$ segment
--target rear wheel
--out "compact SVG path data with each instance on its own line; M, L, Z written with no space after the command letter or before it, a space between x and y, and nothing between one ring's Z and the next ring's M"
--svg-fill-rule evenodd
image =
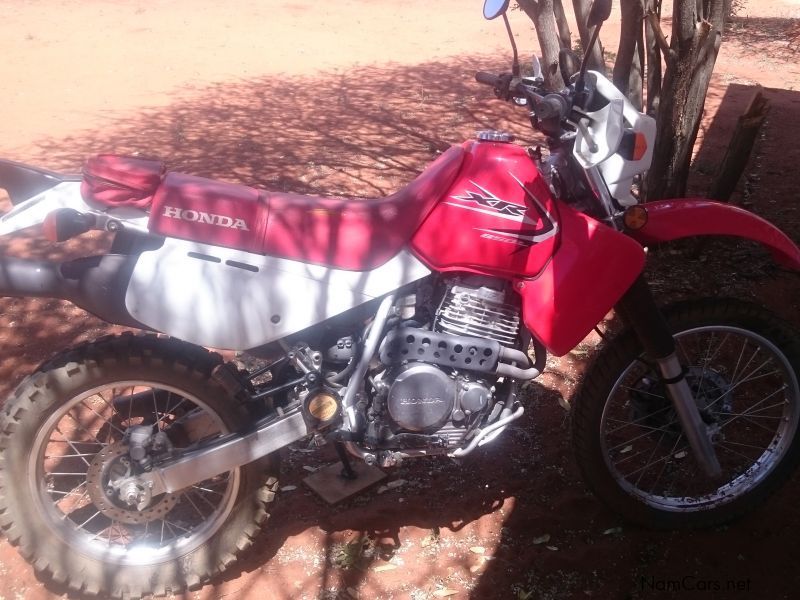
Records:
M39 572L74 589L107 597L130 597L179 591L197 586L229 566L250 544L268 517L267 509L276 489L275 464L269 459L243 466L176 493L149 498L146 490L130 490L132 497L147 500L129 503L122 500L121 483L143 467L129 456L127 431L132 427L157 433L151 452L169 452L237 430L246 423L247 415L209 376L221 358L195 346L163 338L124 335L101 340L68 351L48 363L21 384L5 405L0 428L0 528Z
M696 462L660 380L632 333L623 334L603 349L592 366L574 406L573 439L578 462L589 485L602 500L624 516L645 525L659 527L704 527L727 521L757 506L788 477L800 458L800 388L797 374L800 363L800 344L792 328L758 306L735 301L703 301L679 305L665 314L675 337L678 356L687 370L687 378L723 469L721 478L710 480Z

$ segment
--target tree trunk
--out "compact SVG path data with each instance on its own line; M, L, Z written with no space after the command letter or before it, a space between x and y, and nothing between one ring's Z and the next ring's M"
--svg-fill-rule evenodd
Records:
M703 110L705 97L721 42L722 34L724 0L705 0L704 11L709 17L708 21L699 19L696 0L674 0L672 33L663 88L665 92L661 97L657 117L657 135L652 166L648 172L646 186L648 200L685 196L692 153Z
M586 48L590 41L592 30L585 26L591 5L591 0L573 0L573 7L575 14L582 48L584 53ZM598 39L589 56L588 64L588 68L605 74L606 71L602 45Z
M642 74L638 48L643 19L643 12L641 0L620 0L621 16L621 26L619 46L613 70L613 83L621 92L627 96L637 109L641 109L642 103Z
M518 4L535 24L537 35L542 53L542 69L546 88L553 91L561 91L564 87L564 82L560 73L558 56L560 47L554 14L553 0L518 0Z
M571 31L570 30L568 21L563 7L562 0L553 0L553 4L554 14L558 30L560 44L561 48L572 49Z
M646 113L652 116L656 114L658 108L661 90L662 78L662 56L654 33L651 27L645 26L646 82ZM645 13L653 12L660 20L661 8L661 0L646 0L645 9Z
M727 202L733 193L741 176L745 169L760 129L766 118L769 108L769 103L763 95L763 89L758 86L745 111L738 119L736 127L714 180L711 185L708 197L717 200Z

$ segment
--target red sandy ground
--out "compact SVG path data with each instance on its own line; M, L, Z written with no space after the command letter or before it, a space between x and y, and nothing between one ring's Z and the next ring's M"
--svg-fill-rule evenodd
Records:
M76 171L86 155L102 150L165 156L174 169L298 193L386 195L408 180L445 147L487 127L512 129L523 140L534 139L521 114L501 105L471 80L474 70L507 68L509 53L502 24L481 19L479 0L302 2L182 0L145 2L41 0L27 3L2 1L0 155L54 169ZM741 598L789 598L800 584L800 518L795 499L800 489L799 475L759 511L728 527L693 533L655 532L634 528L599 504L581 484L568 445L568 414L558 405L561 395L568 401L593 346L589 339L564 360L552 360L550 372L528 392L529 409L522 421L484 453L461 466L432 461L409 463L389 475L406 483L382 494L370 492L331 509L302 486L303 465L322 465L332 458L293 449L285 453L283 492L269 528L245 559L224 576L185 597L300 598L626 598L673 597L657 590L668 580L742 585ZM768 87L773 110L735 200L778 223L796 240L800 240L800 217L795 206L800 125L800 70L797 59L799 0L751 1L741 8L723 46L707 103L692 188L702 193L755 82ZM748 249L734 247L687 263L680 247L654 253L653 285L667 297L716 293L756 299L799 325L797 276L775 269ZM37 363L65 344L103 334L111 328L62 302L0 299L0 395L6 395ZM0 598L50 599L66 591L40 582L12 547L0 540ZM79 254L107 243L100 237L54 249L32 233L1 242L0 251L35 256ZM535 49L530 23L518 11L510 15L523 56ZM608 50L614 51L616 13L604 31ZM701 598L738 596L696 591Z

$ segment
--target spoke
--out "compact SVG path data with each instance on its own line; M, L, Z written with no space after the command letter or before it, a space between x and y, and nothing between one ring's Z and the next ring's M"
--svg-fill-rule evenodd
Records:
M633 438L629 439L614 446L608 449L612 451L622 446L623 447L632 443L646 436L652 435L653 431L647 431ZM662 436L668 432L668 425L663 428L659 429L654 430L662 432Z
M81 529L96 517L102 513L99 510L96 512L79 526L77 526L77 529Z
M651 487L651 493L655 493L655 490L663 474L666 469L668 462L664 461L658 475L655 481ZM681 439L683 435L679 435L669 453L669 455L673 455L677 446ZM638 482L641 478L645 472L642 472L637 480L637 485L638 487Z
M655 427L639 423L633 422L624 421L619 419L607 418L606 421L610 422L614 422L622 424L620 427L611 431L607 432L607 434L613 433L628 426L635 427L657 432L664 431L673 421L666 425L661 427Z
M160 423L161 419L159 416L156 393L155 388L151 388L151 394L152 392L154 410L155 426L157 432L158 430L158 424Z
M761 404L762 404L777 394L785 390L785 386L770 394L754 405L747 411L727 420L720 425L720 429L726 426L740 418L751 415L752 411ZM784 402L781 402L759 409L759 412L779 406L783 406Z
M638 389L628 386L624 385L620 385L620 388L632 391L638 393L644 394L655 397L661 399L667 399L664 395L657 394L644 390Z
M112 413L113 414L118 415L121 419L122 415L119 412L113 405L112 403L111 403L103 397L102 393L98 393L97 396L99 396L103 403L111 409ZM116 388L112 388L112 400L113 402L114 395L113 390Z
M129 428L131 426L132 416L132 412L133 402L131 398L129 396L129 400L128 405L129 403L128 412L128 419L127 423ZM113 396L114 389L116 388L112 388L112 394Z
M177 537L174 530L172 528L169 521L168 522L165 518L161 520L163 524L164 523L169 531L171 538L173 538ZM163 544L163 539L162 542Z
M726 439L721 442L723 443L738 446L752 448L758 450L763 453L765 451L769 449L764 447L752 445L753 444L748 444L741 442L737 442L730 440Z
M607 432L607 436L628 425L632 425L637 424L653 417L663 412L672 408L671 404L648 414L633 421L629 421L626 425L621 426L613 430ZM620 422L624 421L618 420Z
M84 426L77 418L72 415L71 411L66 413L65 417L66 416L70 418L75 422L79 429L83 431L88 435L98 444L102 446L106 446L107 444L102 442Z
M721 394L712 401L708 403L707 408L714 406L717 402L729 394L735 389L741 385L745 383L750 382L779 373L779 369L765 374L743 380L737 383ZM781 390L786 389L787 386L784 384ZM757 370L763 367L763 363Z
M706 374L709 363L711 359L709 355L711 351L714 338L715 334L712 330L710 337L708 347L706 351L704 359L703 359L701 375L699 384L697 388L698 392L703 389L702 386L705 379Z
M81 504L86 496L88 496L88 487L81 495L75 503L75 506L72 511L68 512L64 512L61 518L62 522L64 520L71 514L82 507ZM53 504L57 507L58 502ZM80 486L76 486L75 490L76 488Z
M754 462L754 459L743 454L733 449L726 446L724 442L718 442L716 446L717 447L722 449L741 458L742 458L750 463Z
M742 368L742 372L745 372L749 366L761 350L761 346L757 346L755 351L747 362ZM734 385L737 383L735 376L731 376L731 384Z
M86 481L84 480L76 486L70 490L66 492L58 490L50 489L52 490L45 490L50 494L54 494L61 495L62 499L71 496L77 496L79 488L86 485ZM85 490L80 496L79 501L86 494ZM54 502L55 505L61 500Z
M650 464L648 464L624 476L625 480L637 473L643 469L651 468L652 466L661 462L666 461L672 458L672 454L668 454L663 457L657 460ZM682 451L689 448L688 444L680 449Z
M60 429L58 426L55 429L56 432L64 438L64 440L75 453L67 456L76 456L80 457L87 466L90 466L90 462L86 460L85 456L93 456L93 454L81 454L77 448L74 445Z
M725 416L743 417L749 420L753 418L769 419L778 420L784 420L784 416L762 415L747 412L745 413L734 413L726 412ZM784 401L761 409L760 408L757 412L771 408L784 405Z
M216 494L220 496L224 496L224 493L214 490L196 485L191 486L198 490L209 493ZM223 483L227 483L227 479L223 482L221 482L217 485L222 485Z
M773 435L774 436L776 432L775 430L768 427L751 419L747 416L742 416L741 418L753 426L757 427Z
M168 404L168 410L173 412L179 408L185 401L186 403L186 398L182 398L175 406L170 409ZM161 418L160 417L156 423L156 427L157 426L168 416L169 412L163 412ZM169 392L170 396L168 396L168 401L171 396L171 392Z
M79 404L87 408L98 417L111 427L124 436L124 432L117 427L107 419L98 413L91 407L86 404L86 399ZM105 401L100 394L95 395L99 396L104 403Z
M204 495L192 490L193 494L194 493L202 500L212 508L212 511L216 510L217 506L215 505L207 499ZM195 487L197 486L192 486Z
M80 454L76 454L54 455L45 455L43 459L56 459L61 458L82 457L80 458L87 457L91 457L96 456L96 453L82 453ZM88 461L86 465L89 465Z
M650 464L655 454L658 449L660 444L665 434L663 432L659 438L659 441L655 444L647 459L646 460L646 464ZM634 485L638 487L639 483L646 470L641 472Z
M164 520L166 522L171 531L173 526L187 533L191 533L191 530L185 528L178 524L174 522ZM174 530L173 532L173 537L175 537Z
M741 350L732 374L730 378L731 381L735 381L737 375L739 371L739 367L746 347L748 342L748 340L746 337L743 342L742 348Z
M190 495L188 493L183 495L192 506L199 515L203 520L207 517L203 513L198 507L192 499Z

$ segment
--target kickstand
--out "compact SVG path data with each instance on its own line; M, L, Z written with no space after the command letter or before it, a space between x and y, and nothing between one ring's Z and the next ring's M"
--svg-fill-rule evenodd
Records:
M358 477L356 473L353 469L348 455L343 443L337 440L334 444L337 454L342 464L342 470L340 475L343 479L354 480Z

